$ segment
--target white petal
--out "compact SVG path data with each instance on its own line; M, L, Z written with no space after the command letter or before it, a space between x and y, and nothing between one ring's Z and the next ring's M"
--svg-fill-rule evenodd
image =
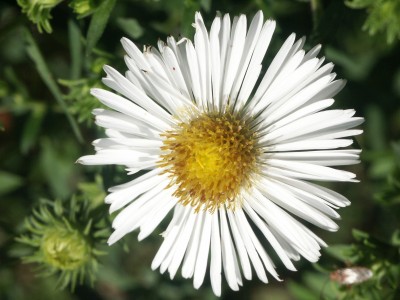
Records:
M202 89L200 81L200 73L198 64L198 60L195 48L190 40L187 40L186 45L186 52L189 71L190 76L193 95L196 102L199 106L204 108L205 104L203 100Z
M270 159L268 163L270 167L266 170L267 174L270 170L276 170L278 169L284 173L289 174L297 174L298 178L305 177L303 178L309 177L308 179L322 180L337 181L351 181L355 178L355 174L346 171L334 169L329 167L315 165L307 163L299 162Z
M177 203L177 199L171 196L169 198L167 194L165 194L162 200L164 201L159 201L159 207L157 207L154 211L153 210L151 216L149 213L146 217L147 221L141 224L140 227L140 232L138 236L138 240L140 241L142 240L152 233L154 230L161 222L169 212L176 204Z
M160 154L160 147L162 146L162 142L159 140L144 139L134 138L104 138L102 139L98 139L93 142L93 144L97 150L106 149L129 149L136 150L145 149L146 152L150 154Z
M325 149L333 149L350 146L354 141L350 139L336 139L328 140L320 139L314 138L316 139L311 139L301 140L294 142L281 143L269 146L268 149L271 151L293 151L304 150Z
M220 76L221 68L220 70L221 65L220 60L221 59L220 54L220 42L218 37L221 27L221 18L217 16L214 20L211 27L210 32L210 45L211 67L211 73L212 87L213 101L214 109L219 109L220 99L220 91L221 85Z
M272 131L283 126L293 122L301 118L317 112L322 110L330 106L334 103L334 99L325 99L327 100L322 100L301 108L295 111L293 111L290 105L283 105L279 111L275 111L271 116L270 121L273 124L267 128L268 131ZM290 112L292 112L291 114L283 118L281 117Z
M178 62L177 58L172 50L168 47L164 47L163 55L164 61L170 72L172 77L174 78L175 83L179 90L182 95L186 98L190 99L190 95L182 73L180 65Z
M184 260L182 268L182 277L187 278L191 278L194 273L196 262L196 258L198 254L199 247L202 229L205 218L205 213L203 209L202 209L197 213L198 215L197 219L194 225L195 226L194 231L191 237Z
M230 98L235 102L239 92L240 88L243 82L244 77L248 69L249 64L259 36L261 29L262 29L263 17L262 11L258 11L254 17L250 25L245 41L243 52L238 69L238 72L234 81L231 91ZM238 107L242 107L239 104Z
M135 214L129 216L129 218L126 217L127 214L122 211L121 214L124 213L123 216L118 219L118 222L113 221L113 226L115 230L108 240L108 244L113 244L125 235L130 232L138 228L145 222L152 217L152 215L156 209L165 209L168 205L168 201L165 202L166 196L162 191L157 191L157 193L150 192L145 194L141 197L146 198L147 201L142 201L145 199L140 199L133 202L142 205L134 205L138 208Z
M103 150L100 150L94 155L83 156L77 160L77 163L88 165L101 165L114 164L143 169L153 169L156 165L157 161L159 160L158 156L151 156L145 152L141 152L137 150L115 149L107 149Z
M160 139L160 131L152 127L151 125L137 119L128 116L122 113L101 109L97 109L92 112L95 116L96 124L105 128L109 129L113 129L113 137L123 137L127 138L128 136L123 133L128 133L132 137L143 137L151 139ZM111 137L108 133L110 131L106 131L106 134Z
M242 231L247 231L249 234L252 242L255 247L256 250L262 261L264 266L267 270L275 279L280 281L279 277L275 270L275 267L272 261L261 244L250 226L245 215L242 210L238 210L236 211L238 219L241 223L244 229L246 229Z
M241 60L244 48L245 43L246 31L246 17L242 14L239 18L235 17L233 23L231 35L227 48L226 61L224 70L223 74L222 97L222 108L226 105L229 98L230 92L236 76L239 69L239 65Z
M284 211L271 202L268 198L263 197L257 190L253 190L253 195L256 198L245 198L250 202L252 207L257 210L257 211L277 234L279 236L283 239L304 257L308 260L314 262L318 260L320 255L319 251L320 249L318 243L299 225L302 225Z
M100 100L104 104L115 110L139 120L148 124L151 126L161 130L162 131L166 130L168 127L167 123L164 122L146 111L140 107L122 97L108 91L100 89L92 89L91 94Z
M170 274L170 278L173 279L184 257L184 255L187 249L190 238L193 233L194 223L197 218L197 214L193 213L191 206L186 208L191 211L188 215L186 222L182 224L182 232L178 236L175 242L174 249L170 252L173 253L173 257L169 265L168 270Z
M205 217L201 235L200 243L197 257L196 262L194 277L193 283L195 288L198 289L202 285L206 271L208 263L208 256L210 248L211 234L211 229L212 215L207 210L205 213Z
M237 110L241 109L245 103L246 103L249 98L252 91L258 79L261 72L262 67L263 66L260 65L249 68L249 69L243 82L237 101L235 108Z
M212 216L212 222L211 245L211 251L210 274L210 279L212 288L216 296L221 296L221 269L222 265L221 254L221 247L220 228L218 218L219 220L219 216L216 211Z
M338 225L325 215L316 209L303 202L297 198L292 194L285 189L279 184L271 180L266 179L259 183L259 187L263 194L281 207L305 220L310 222L326 230L332 231L336 231L338 229Z
M240 212L243 210L239 209L235 209L235 221L237 222L239 231L240 231L241 237L243 238L246 249L248 253L253 266L259 279L265 283L269 282L268 281L263 265L257 253L251 240L250 236L252 229L248 229L250 228L244 226L243 221L240 217Z
M359 154L360 150L331 150L327 151L316 151L294 152L290 152L267 154L265 156L276 159L280 159L294 161L306 162L311 164L315 164L323 166L330 166L349 165L358 163Z
M120 188L117 190L115 190L106 197L105 202L111 204L110 208L110 212L116 211L121 208L141 194L159 184L164 183L164 188L167 182L165 176L159 175L153 176L140 181L135 182L135 180L131 181L131 185L124 188Z
M115 230L120 227L128 221L131 220L143 217L140 213L143 206L149 201L154 198L158 197L159 194L164 190L165 186L164 184L158 184L152 188L142 194L133 201L127 206L117 215L113 221L112 226Z
M158 105L130 81L110 66L104 66L104 69L108 76L107 79L102 81L107 85L111 81L115 83L110 87L114 89L122 94L131 100L138 105L142 107L159 118L167 122L171 122L171 119L169 115L163 108Z
M231 23L229 14L225 14L222 20L222 24L220 32L220 42L219 40L220 48L220 75L221 77L219 81L214 81L214 83L218 84L219 82L220 86L219 90L220 92L219 98L220 100L219 106L222 110L223 108L223 87L224 77L226 65L228 63L227 56L229 46L228 46L231 33Z
M210 44L207 31L200 13L198 11L195 15L195 19L196 31L194 38L199 67L202 91L202 95L207 103L207 107L211 106L212 101L211 82L211 65Z
M282 247L282 246L268 227L265 222L260 219L260 218L255 212L251 206L247 201L244 201L243 205L246 212L250 217L251 219L255 224L261 231L276 252L279 257L284 264L289 270L296 271L296 269L289 257L285 251Z
M233 214L231 210L227 210L230 228L231 228L236 247L241 264L243 272L244 277L248 280L252 280L252 274L251 267L247 251L245 245L241 236Z
M294 43L295 39L295 34L291 34L282 46L277 54L271 63L258 88L254 96L251 101L252 107L259 102L259 101L264 94L274 78L278 71L281 67Z
M269 144L296 139L303 139L317 136L335 131L343 130L354 127L361 124L364 120L363 118L353 117L352 119L353 110L329 110L327 111L319 112L299 119L275 130L265 135L260 141L262 143L267 140Z
M189 210L185 210L185 208L179 205L177 205L175 210L174 215L167 230L164 234L164 240L162 244L154 258L150 267L154 270L159 267L166 257L170 251L173 246L185 220L185 215L189 213Z
M219 209L220 216L221 236L222 258L224 271L227 282L230 288L235 291L239 290L239 286L238 284L237 277L241 275L236 273L238 269L236 254L233 246L228 226L225 213L226 213L223 207Z
M126 38L122 38L121 41L122 46L123 44L124 49L133 60L134 58L135 63L142 69L147 69L151 66L149 66L144 58L143 54L137 47L133 42Z

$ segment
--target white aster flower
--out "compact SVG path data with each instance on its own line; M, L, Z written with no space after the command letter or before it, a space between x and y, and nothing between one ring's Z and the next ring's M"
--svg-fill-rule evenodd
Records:
M114 231L109 240L109 245L114 243L130 232L139 229L139 240L144 239L173 211L169 225L162 235L164 240L152 263L152 269L160 268L161 273L168 271L172 279L180 266L183 278L193 278L195 289L202 285L208 265L212 288L216 295L221 295L221 277L223 273L230 288L237 291L242 284L242 276L249 281L253 276L253 268L260 281L268 282L267 273L280 280L268 253L274 251L288 269L295 270L293 263L302 256L313 263L319 259L321 246L327 245L305 226L301 219L326 230L336 231L339 226L331 219L339 219L336 209L351 204L346 198L335 192L309 181L355 181L355 174L331 167L358 163L360 150L338 149L353 144L350 137L363 132L352 128L362 123L362 118L354 117L355 110L325 110L334 103L333 97L344 85L344 81L335 79L332 63L324 64L324 58L317 58L320 45L307 52L303 50L304 38L295 41L295 34L290 35L262 76L262 61L269 45L275 28L275 21L264 21L262 12L257 12L248 29L245 15L234 18L232 23L228 14L215 18L208 33L200 13L196 13L194 43L186 38L178 42L169 36L166 43L160 41L157 48L145 47L143 53L127 38L121 40L127 55L125 59L128 69L124 76L109 66L104 67L107 77L102 81L119 94L100 89L93 89L91 93L112 110L94 109L97 125L106 128L107 137L94 141L96 154L80 158L78 162L88 165L118 164L126 166L130 175L144 169L148 172L124 184L112 188L104 201L110 205L110 213L120 210L113 222ZM253 230L256 225L261 235L256 235Z

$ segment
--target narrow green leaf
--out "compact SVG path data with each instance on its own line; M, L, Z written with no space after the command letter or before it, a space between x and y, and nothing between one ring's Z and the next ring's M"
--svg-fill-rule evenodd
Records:
M82 58L82 52L81 33L79 28L76 24L76 23L71 20L70 19L68 24L69 28L69 43L71 55L71 60L70 79L74 80L80 78L81 74Z
M314 292L309 289L309 288L304 286L292 280L287 283L287 287L289 291L295 298L295 299L302 300L318 300L318 296L316 296Z
M318 27L319 21L321 17L322 13L322 6L320 2L320 0L312 0L310 1L311 7L312 16L313 22L313 26L314 30Z
M367 233L357 229L353 229L352 232L354 238L358 241L364 240L365 239L369 239L370 237L371 236Z
M58 143L53 143L50 139L42 138L40 141L40 154L38 157L38 164L41 173L44 177L49 188L48 193L52 194L55 198L59 198L63 199L69 196L71 192L71 188L67 183L71 181L74 176L74 166L72 162L77 153L76 144L71 140L64 140L62 144ZM59 146L62 145L62 148Z
M355 9L361 9L366 8L374 4L375 0L346 0L345 3L348 7Z
M26 86L18 77L15 72L13 68L9 66L7 66L4 70L4 78L10 83L15 86L19 93L26 99L30 98L28 90Z
M337 48L327 46L325 49L325 53L327 58L334 63L343 67L345 71L347 79L350 79L360 81L365 80L376 62L376 58L373 53L366 51L355 56L345 52Z
M400 229L398 229L394 231L391 238L391 243L396 246L400 246Z
M397 142L392 141L394 142L391 142L391 146L395 155L395 157L397 161L398 164L400 164L400 141L395 141Z
M34 62L37 70L40 76L51 92L64 112L71 126L73 131L79 142L83 142L83 139L78 126L76 122L69 112L67 107L65 103L60 90L48 68L42 55L37 45L29 31L25 29L25 38L27 42L27 52L30 57Z
M328 254L344 263L353 262L354 260L354 254L352 253L353 247L350 245L341 244L337 244L335 245L331 245L323 250L328 253Z
M134 39L140 38L143 35L144 31L143 29L136 19L130 18L118 18L117 21L118 26L130 37Z
M21 152L24 154L28 152L36 142L38 137L41 125L46 111L45 106L40 103L35 103L32 108L32 111L24 127L24 128L21 140Z
M115 4L116 0L105 0L98 8L92 16L87 34L86 56L89 56L95 46L103 33L111 13Z
M387 124L387 119L383 110L381 106L375 105L368 105L366 108L365 117L366 121L365 126L365 134L368 138L369 144L369 149L376 151L382 151L387 149L388 143L385 133Z
M3 195L14 190L20 186L21 186L23 182L22 178L18 176L8 172L0 171L0 195Z
M211 8L211 2L213 1L209 0L200 0L201 6L206 12L209 12Z
M313 291L314 296L306 299L323 299L321 296L322 294L332 294L333 291L329 292L328 290L333 287L327 283L329 283L329 279L328 274L323 274L312 272L304 272L303 275L304 284L309 288L307 289Z

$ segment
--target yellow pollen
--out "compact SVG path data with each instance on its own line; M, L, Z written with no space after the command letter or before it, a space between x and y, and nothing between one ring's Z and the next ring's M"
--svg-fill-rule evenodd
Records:
M229 114L222 114L210 115L204 114L193 118L189 123L181 122L175 129L162 134L164 139L160 164L170 176L171 182L169 186L178 185L174 195L179 198L181 204L194 206L198 212L205 203L204 208L212 212L224 204L233 209L241 203L240 194L241 189L250 187L251 177L256 172L258 152L257 141L254 133L248 128L247 121L237 116Z

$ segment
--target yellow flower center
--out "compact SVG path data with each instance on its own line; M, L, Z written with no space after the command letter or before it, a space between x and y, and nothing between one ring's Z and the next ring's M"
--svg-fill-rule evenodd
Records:
M257 166L258 150L256 136L249 127L249 120L245 119L238 115L226 114L202 114L187 122L180 122L176 128L163 134L164 138L160 166L165 168L166 172L170 174L171 181L170 186L178 185L174 195L179 198L183 205L192 205L198 212L205 203L205 209L212 212L224 204L233 209L237 205L241 203L240 192L242 188L248 188L251 184L252 177L256 172Z

